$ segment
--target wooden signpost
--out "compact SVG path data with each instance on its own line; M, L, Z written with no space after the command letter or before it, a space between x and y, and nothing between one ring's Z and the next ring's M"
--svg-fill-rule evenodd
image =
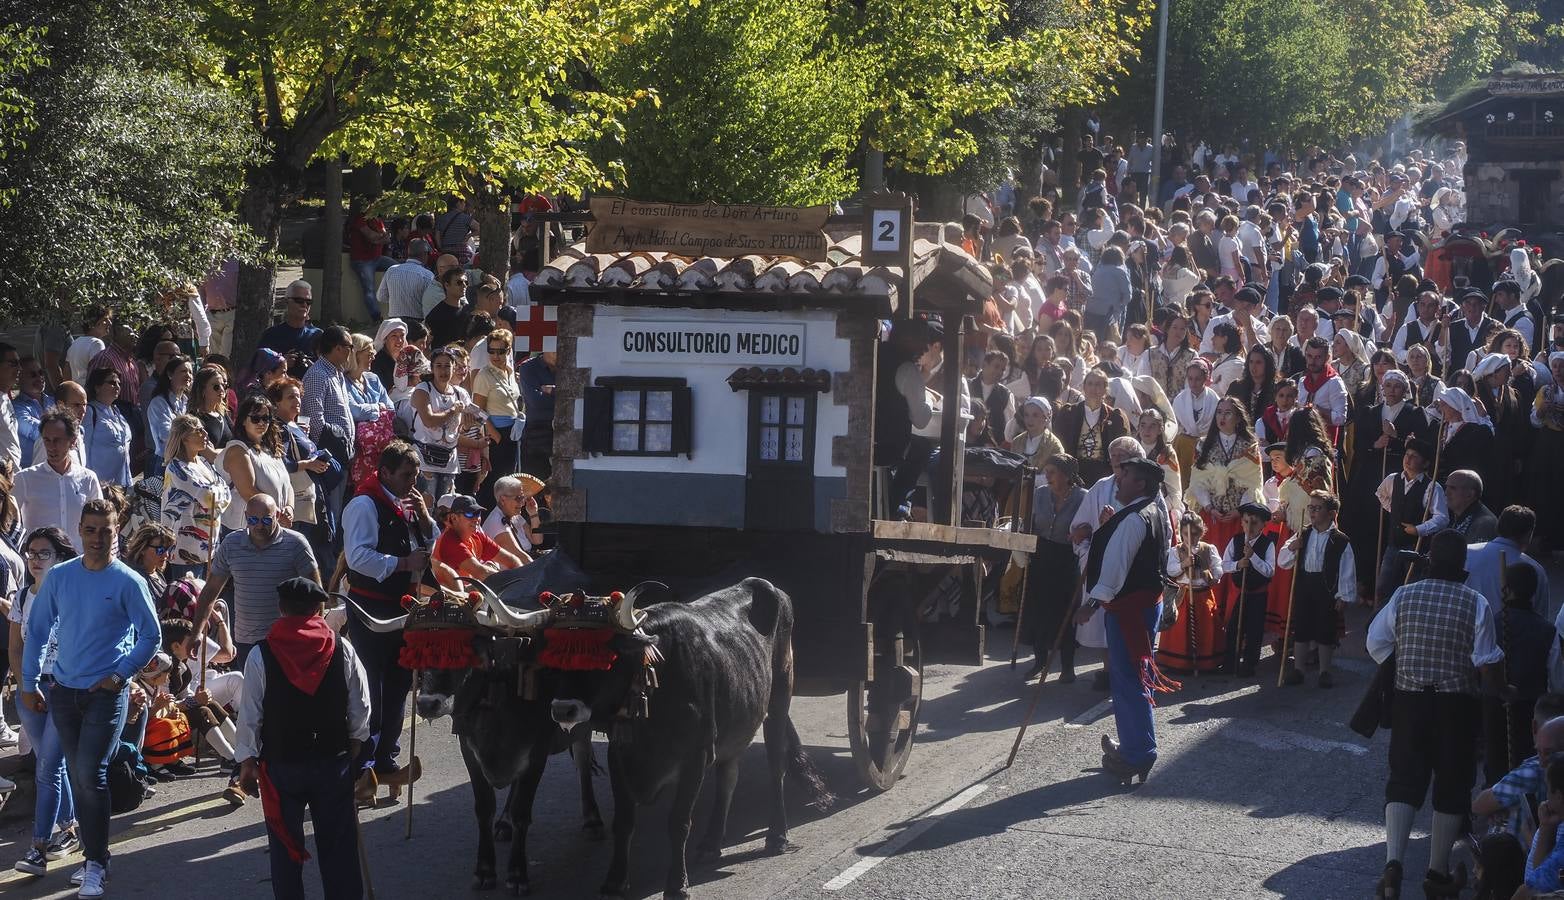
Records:
M586 250L592 254L639 251L672 253L690 257L790 256L813 262L826 261L829 242L823 230L831 211L829 206L798 208L741 205L691 204L634 201L620 198L600 198L589 201L595 223L586 237Z

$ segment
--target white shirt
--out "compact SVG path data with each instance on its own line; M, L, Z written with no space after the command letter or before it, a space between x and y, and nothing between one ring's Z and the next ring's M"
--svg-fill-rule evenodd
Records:
M187 298L187 310L191 319L196 345L201 348L210 348L213 329L205 301L200 295L196 294Z
M1187 387L1176 396L1173 403L1175 420L1180 434L1198 439L1204 436L1208 431L1221 398L1213 389L1208 386L1204 388L1198 405Z
M341 522L343 534L345 559L349 569L376 580L383 581L396 571L400 558L377 552L379 536L378 518L374 499L366 495L359 495L351 499L344 508ZM414 532L414 547L432 548L438 534L438 528L432 528L427 540L420 544L419 528L428 526L415 522L410 524Z
M1396 641L1395 627L1397 602L1401 595L1414 585L1407 585L1397 589L1370 624L1366 640L1368 652L1377 663L1383 663L1395 649ZM1491 607L1482 595L1478 593L1475 606L1475 624L1472 657L1473 665L1479 667L1496 663L1503 659L1503 653L1496 644L1494 618Z
M1344 383L1339 376L1334 376L1323 383L1318 390L1311 394L1305 384L1303 378L1298 379L1299 407L1313 404L1327 420L1326 424L1340 427L1347 423L1347 393Z
M1336 600L1350 604L1357 602L1356 564L1352 546L1349 542L1344 548L1338 567ZM1315 532L1312 528L1298 534L1310 536L1304 562L1304 571L1311 573L1323 573L1325 555L1328 539L1314 537ZM1292 569L1296 562L1296 553L1284 544L1277 557L1277 565L1283 569Z
M261 752L260 737L266 688L266 665L262 654L258 649L248 655L244 668L244 685L237 707L237 736L234 742L235 759L241 762L259 757ZM339 638L336 642L336 653L342 653L348 693L347 711L348 738L362 742L369 737L369 690L368 677L350 642Z
M1125 371L1127 377L1146 376L1152 375L1151 364L1152 357L1150 347L1145 348L1140 354L1132 354L1127 344L1118 348L1117 355L1118 363Z
M1264 238L1257 224L1247 220L1240 223L1236 235L1243 257L1252 263L1263 262L1265 258L1264 254L1265 244Z
M1252 181L1248 182L1235 182L1230 183L1230 196L1242 203L1247 203L1250 192L1261 190L1256 182Z
M484 519L481 526L483 532L492 539L496 538L502 533L508 531L515 537L518 546L525 551L530 551L533 546L525 531L526 513L519 513L513 517L510 524L506 525L504 512L496 506Z
M100 499L104 496L95 472L78 464L73 457L66 474L57 473L47 462L23 469L16 474L13 495L18 504L24 533L45 526L57 526L68 536L77 550L81 550L79 527L82 508L88 500Z
M1418 537L1425 537L1443 529L1450 523L1444 489L1435 481L1430 486L1424 498L1425 511L1431 501L1431 512L1422 522L1415 526ZM1385 477L1375 492L1381 507L1387 513L1391 512L1391 503L1395 482L1399 479L1405 480L1404 473L1398 472ZM1426 473L1411 481L1413 487L1428 477ZM1400 523L1391 523L1390 527L1400 528Z
M67 349L66 358L74 382L84 386L90 371L91 360L100 352L105 349L104 341L89 335L84 335L75 339Z
M1121 520L1109 539L1104 550L1098 580L1087 591L1088 598L1106 602L1113 600L1120 592L1133 559L1148 535L1144 519L1139 515L1131 515ZM1153 505L1161 506L1154 498Z
M1525 306L1522 305L1503 313L1502 320L1505 327L1517 330L1522 334L1526 341L1526 347L1536 347L1536 333L1535 326Z
M1270 578L1274 576L1276 560L1275 551L1275 541L1270 541L1262 553L1253 555L1250 560L1253 571L1263 578ZM1223 556L1223 573L1237 576L1241 571L1238 566L1239 559L1237 552L1239 540L1243 533L1230 540Z
M424 289L434 281L434 273L421 263L411 260L390 267L384 273L377 291L377 298L387 317L420 319L424 316L423 301Z
M1406 323L1399 327L1391 343L1391 351L1399 363L1405 364L1407 352L1409 348L1409 329L1415 321L1423 340L1421 344L1429 349L1431 354L1434 349L1434 343L1431 337L1432 332L1439 324L1437 320L1426 323L1418 319Z
M6 393L0 393L0 457L9 457L14 470L22 467L19 426L10 395Z

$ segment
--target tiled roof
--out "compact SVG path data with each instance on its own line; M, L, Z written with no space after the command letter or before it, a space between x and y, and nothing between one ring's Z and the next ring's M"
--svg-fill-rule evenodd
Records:
M586 253L584 241L568 247L540 270L531 283L537 288L561 290L607 290L659 294L703 294L742 293L882 297L897 306L904 279L903 266L865 265L859 261L860 233L832 234L826 261L811 263L793 257L753 255L729 259L709 257L694 258L659 252ZM964 294L957 302L962 306L981 303L991 291L991 278L983 266L957 246L920 238L914 240L915 260L914 282L921 290L930 276L951 280L942 294Z

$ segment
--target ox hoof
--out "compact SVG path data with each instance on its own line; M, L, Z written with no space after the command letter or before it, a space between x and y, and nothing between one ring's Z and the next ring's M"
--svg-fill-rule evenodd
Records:
M768 836L765 843L766 852L770 854L777 855L794 852L800 849L798 845L790 841L785 837L774 837Z
M511 842L514 837L514 832L513 827L509 821L496 821L493 826L493 836L495 841L502 842Z
M509 880L508 878L506 885L510 892L511 896L517 897L530 895L530 883L525 880Z
M494 889L496 885L496 876L492 873L476 873L472 883L472 889L479 891L486 891Z
M722 854L722 848L718 846L700 846L695 852L695 861L701 863L707 863L714 862L720 859Z
M588 839L594 841L601 841L605 839L606 835L605 825L601 822L587 822L583 824L583 832Z
M625 894L627 887L625 884L603 884L598 891L601 898L622 898Z

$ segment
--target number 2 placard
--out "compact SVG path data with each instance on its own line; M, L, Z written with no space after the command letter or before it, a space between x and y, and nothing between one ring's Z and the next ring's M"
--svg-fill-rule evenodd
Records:
M877 253L893 253L902 250L904 237L902 232L903 212L895 209L876 209L872 211L871 228L871 243L870 250Z

